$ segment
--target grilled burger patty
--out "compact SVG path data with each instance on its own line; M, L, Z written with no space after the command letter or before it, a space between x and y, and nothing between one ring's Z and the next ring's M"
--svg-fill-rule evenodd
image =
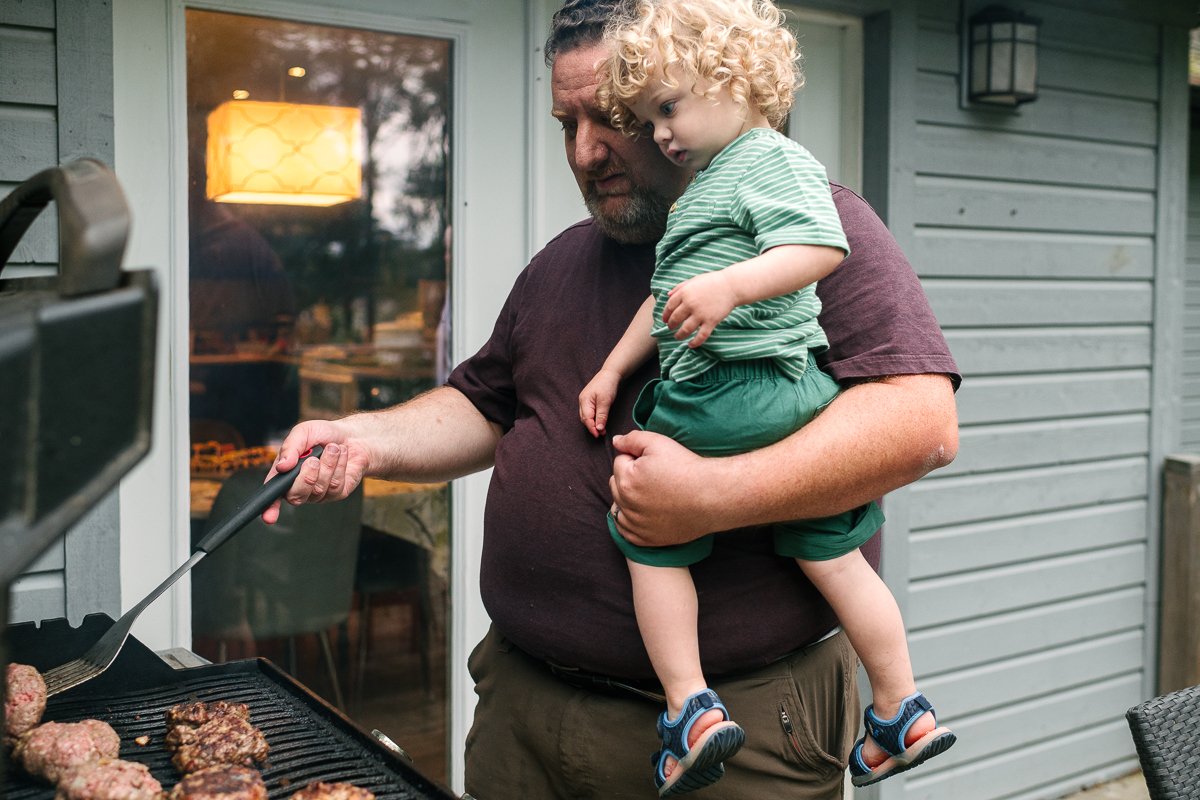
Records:
M147 765L118 759L102 758L72 767L64 772L59 782L55 800L159 800L163 790L161 784L153 778Z
M165 713L171 727L165 738L166 747L174 751L172 762L181 773L186 774L215 765L226 764L248 766L266 759L269 747L263 734L248 721L249 711L245 704L217 702L205 704L197 703L175 706Z
M290 800L375 800L375 795L369 791L348 783L336 783L314 782L293 794Z
M179 725L197 727L218 716L236 716L249 721L250 717L248 704L219 700L210 702L198 701L176 705L167 710L165 716L169 728Z
M183 777L167 796L167 800L267 800L267 789L258 771L244 766L228 765L220 765L199 770Z
M46 686L40 673L32 666L14 663L7 666L5 675L4 710L4 733L10 737L16 737L34 728L40 721L46 705Z
M41 777L53 784L58 783L62 775L74 766L102 758L117 758L120 745L118 734L107 723L89 718L77 723L45 723L18 737L12 757L30 774Z

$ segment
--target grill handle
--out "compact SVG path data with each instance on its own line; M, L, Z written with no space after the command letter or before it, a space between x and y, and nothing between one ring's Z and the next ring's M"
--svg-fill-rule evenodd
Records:
M110 290L120 285L122 261L130 227L130 213L123 193L113 173L102 163L93 159L81 159L64 165L43 170L21 184L0 202L0 272L30 225L52 200L56 202L59 222L59 273L56 285L60 296L69 297Z
M273 502L284 495L292 484L308 458L319 458L323 451L323 446L317 445L300 457L295 467L285 473L278 474L268 481L239 507L235 513L204 537L193 549L193 554L199 552L211 553L252 520L260 515Z

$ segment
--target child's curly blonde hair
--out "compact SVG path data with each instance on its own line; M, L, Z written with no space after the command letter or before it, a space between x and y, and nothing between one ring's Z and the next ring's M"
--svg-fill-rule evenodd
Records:
M786 27L784 15L770 0L637 0L633 14L616 18L606 27L605 40L611 53L600 67L599 104L617 130L636 135L642 129L629 107L655 78L673 87L679 82L666 74L671 66L712 83L705 95L711 96L726 86L736 102L760 111L772 127L778 128L788 116L796 91L803 86L796 40Z

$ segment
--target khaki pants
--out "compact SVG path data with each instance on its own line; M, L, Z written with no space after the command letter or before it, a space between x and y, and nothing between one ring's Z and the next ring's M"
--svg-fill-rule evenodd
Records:
M466 791L478 800L635 799L652 800L656 797L650 755L660 749L654 724L663 707L635 696L579 689L554 676L545 664L514 647L493 629L470 655L469 668L480 697L466 745ZM840 632L781 661L729 679L715 681L712 685L748 736L744 748L726 763L726 776L714 785L694 793L698 800L761 800L778 796L794 800L830 800L843 797L843 775L860 716L856 678L857 660L844 634Z

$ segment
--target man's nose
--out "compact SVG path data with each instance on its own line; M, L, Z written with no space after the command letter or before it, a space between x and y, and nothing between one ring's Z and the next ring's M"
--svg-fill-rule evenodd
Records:
M587 170L594 169L608 159L609 148L604 136L605 129L593 123L579 124L576 132L575 143L575 160L577 167Z

